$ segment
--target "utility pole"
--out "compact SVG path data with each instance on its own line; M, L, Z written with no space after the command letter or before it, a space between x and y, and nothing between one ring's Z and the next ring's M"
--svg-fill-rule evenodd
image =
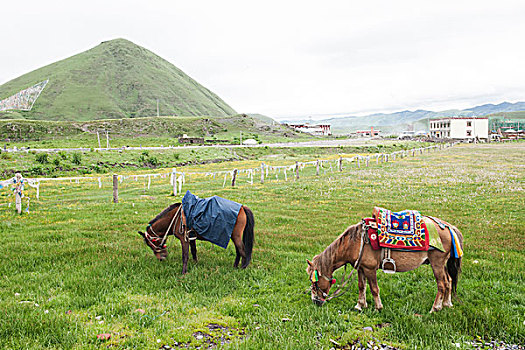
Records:
M105 148L109 149L109 133L110 132L106 131L106 135L107 147Z
M98 144L99 150L101 147L101 145L99 132L98 130L97 133Z

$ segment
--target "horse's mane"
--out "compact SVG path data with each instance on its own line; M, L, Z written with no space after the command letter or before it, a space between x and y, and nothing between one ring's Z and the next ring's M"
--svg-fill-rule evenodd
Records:
M355 240L360 237L357 230L358 224L347 227L345 231L335 240L321 253L317 255L313 258L313 263L320 272L324 274L332 267L335 256L341 245L346 244L345 242L348 238L348 240Z
M157 221L163 217L169 212L175 208L181 205L181 203L174 203L165 209L160 213L153 219L149 222L150 225L154 224Z

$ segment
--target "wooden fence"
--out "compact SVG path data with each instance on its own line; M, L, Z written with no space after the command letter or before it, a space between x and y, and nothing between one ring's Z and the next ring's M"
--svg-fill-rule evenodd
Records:
M143 174L111 175L55 178L22 178L22 182L35 190L34 196L36 200L40 199L40 187L42 183L65 182L80 184L93 183L98 184L98 188L102 188L103 181L112 183L113 199L114 204L119 202L119 184L131 180L136 181L143 180L144 192L150 189L152 179L165 179L166 183L170 185L170 191L175 196L182 193L182 188L192 176L210 177L214 179L223 177L222 186L238 186L238 179L242 176L246 176L248 184L253 185L256 178L260 178L259 183L263 184L274 176L276 180L298 180L306 167L315 168L315 176L329 172L343 172L346 166L353 166L357 168L365 168L373 165L395 161L400 158L413 157L427 152L436 151L454 146L456 144L439 144L426 147L407 150L401 150L390 153L379 153L367 155L356 155L352 157L346 157L340 156L334 159L318 159L306 162L296 161L292 164L286 165L272 165L262 162L260 166L207 172L187 171L180 171L173 167L172 171ZM0 182L0 189L14 183L15 178ZM22 212L19 204L21 198L16 198L17 212ZM29 208L30 196L25 196L27 203L27 212ZM11 203L0 203L0 206L11 206Z

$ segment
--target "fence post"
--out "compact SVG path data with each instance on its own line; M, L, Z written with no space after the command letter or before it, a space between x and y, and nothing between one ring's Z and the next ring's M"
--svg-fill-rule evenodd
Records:
M172 177L173 195L176 196L177 194L177 189L176 172L176 168L172 168Z
M37 182L36 193L36 199L39 200L40 185L40 181Z
M340 156L338 161L339 163L339 171L342 172L342 157Z
M357 160L357 167L360 168L360 158L358 155Z
M319 165L319 160L317 160L316 163L316 174L318 177L319 173L319 169L320 163Z
M232 181L231 186L234 187L235 185L236 178L238 170L239 169L234 169L233 172L232 177Z
M263 161L261 164L261 184L264 184L264 178L265 174L264 173L264 169L265 165Z
M370 166L369 165L369 161L370 157L368 155L366 158L366 167Z
M114 203L118 203L118 176L117 174L113 174L113 201Z
M296 180L300 179L299 178L299 165L297 160L295 166Z

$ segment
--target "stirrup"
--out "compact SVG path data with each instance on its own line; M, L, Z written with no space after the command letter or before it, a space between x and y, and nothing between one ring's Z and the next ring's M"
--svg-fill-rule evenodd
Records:
M382 266L381 267L384 273L390 274L394 274L396 271L396 265L395 261L391 258L391 250L388 248L386 248L386 255L383 260L382 262ZM386 269L385 266L386 264L390 264L392 265L392 269Z
M390 258L384 258L382 264L382 269L384 273L390 274L394 274L396 271L396 265L394 260ZM387 269L385 268L385 264L390 264L392 265L392 269Z

